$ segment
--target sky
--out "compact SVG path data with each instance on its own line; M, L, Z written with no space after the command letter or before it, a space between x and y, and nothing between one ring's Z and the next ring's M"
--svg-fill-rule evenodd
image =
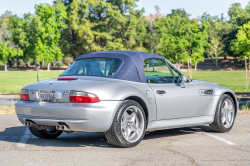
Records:
M172 9L183 8L185 9L187 13L191 14L191 18L197 18L197 17L202 15L205 11L213 16L218 15L216 16L221 16L221 13L224 13L224 17L228 17L228 10L231 4L237 2L241 3L242 7L244 7L248 4L248 0L140 0L138 3L138 8L145 8L145 15L155 14L155 10L154 6L157 5L161 8L161 13L166 15L170 13ZM20 16L25 13L29 13L28 12L32 13L36 12L34 8L35 4L43 3L47 3L52 4L52 0L0 0L0 14L2 14L7 10L12 11L13 14L16 14Z
M142 8L143 6L145 9L145 15L155 14L155 7L153 6L157 5L161 8L161 13L166 15L170 13L172 9L184 8L187 13L192 15L190 18L198 18L198 16L202 16L203 13L206 12L213 16L221 16L221 13L224 13L224 18L229 17L228 14L228 10L231 4L238 2L245 8L248 3L249 0L140 0L138 4L138 8Z

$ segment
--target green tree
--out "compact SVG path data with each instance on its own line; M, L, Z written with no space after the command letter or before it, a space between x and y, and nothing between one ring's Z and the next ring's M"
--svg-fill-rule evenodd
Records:
M159 52L161 52L161 54L172 62L177 64L178 68L181 61L182 61L184 56L187 55L186 49L188 45L186 29L187 31L187 25L190 21L189 18L185 18L178 16L173 17L167 16L167 17L160 19L156 22L156 27L158 30L160 37L161 35L160 45L158 48Z
M207 27L208 27L207 23L201 20L201 26L194 20L188 25L187 34L187 39L188 43L187 50L189 54L190 55L186 58L185 56L184 60L188 59L187 60L187 62L190 63L189 76L192 80L192 65L196 65L195 66L201 61L204 61L204 57L203 55L205 51L204 47L208 47L208 40Z
M61 37L60 28L66 27L65 26L64 22L64 18L66 18L66 13L65 8L63 3L59 1L55 1L55 5L53 6L46 4L45 5L41 4L36 6L36 13L41 23L42 27L41 26L41 31L38 35L37 42L35 45L35 52L37 53L36 57L39 63L43 60L48 64L48 66L47 70L50 70L50 62L52 62L56 59L62 59L63 55L58 43L59 43L60 35Z
M245 59L245 63L246 77L246 89L248 89L249 85L249 75L250 71L248 70L247 69L247 65L249 69L249 64L247 64L247 58L250 59L250 44L249 46L250 40L250 22L246 23L248 24L244 24L241 28L240 26L238 32L236 36L237 38L234 40L233 40L231 44L232 50L240 55L240 60L241 60Z
M10 61L14 58L12 57L21 56L23 55L23 51L16 46L11 40L11 32L9 31L7 23L9 21L6 19L2 19L0 23L0 60L4 61L5 65L5 71L7 71L7 61Z
M144 10L135 10L136 4L134 0L109 0L105 1L101 0L73 0L64 4L67 8L68 19L66 20L67 28L63 29L62 33L62 37L60 41L61 48L64 48L63 53L67 56L73 56L73 58L79 55L97 51L114 50L134 50L147 51L143 46L146 36L146 31L145 20L143 14Z

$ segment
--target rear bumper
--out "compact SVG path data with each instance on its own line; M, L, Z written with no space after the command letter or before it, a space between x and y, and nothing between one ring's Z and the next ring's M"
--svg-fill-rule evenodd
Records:
M26 101L21 100L16 103L15 107L16 113L20 121L24 124L25 120L31 120L37 124L40 125L56 126L59 122L63 122L67 124L72 131L93 132L103 132L107 131L110 127L112 123L115 113L122 101L102 101L98 103L52 103L46 102Z

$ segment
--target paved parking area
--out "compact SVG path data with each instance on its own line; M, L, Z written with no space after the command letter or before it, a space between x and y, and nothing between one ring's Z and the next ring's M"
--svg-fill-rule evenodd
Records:
M118 148L108 144L103 134L89 133L63 134L55 140L45 140L37 138L30 134L29 130L21 124L15 116L11 115L0 115L0 166L25 165L25 166L36 165L41 165L48 166L59 165L61 166L66 165L250 165L250 114L239 114L234 127L229 133L217 133L210 131L209 126L197 126L166 130L153 132L145 136L143 140L137 147L128 149L124 148Z

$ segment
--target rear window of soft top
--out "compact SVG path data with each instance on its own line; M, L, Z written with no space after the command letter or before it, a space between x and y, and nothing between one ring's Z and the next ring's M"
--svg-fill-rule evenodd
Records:
M103 76L111 76L115 74L120 67L122 63L122 61L118 59L110 58L90 58L86 59L83 59L75 61L66 71L61 74L61 76L66 75L84 75Z

